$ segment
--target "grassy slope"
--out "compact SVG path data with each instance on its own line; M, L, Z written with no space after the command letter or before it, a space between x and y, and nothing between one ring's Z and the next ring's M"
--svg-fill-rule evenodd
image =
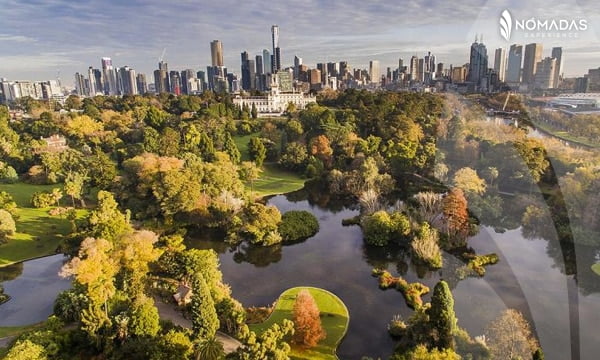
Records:
M595 143L587 139L575 136L566 131L556 129L547 123L534 121L532 119L532 122L536 127L545 132L549 133L549 134L558 138L572 143L577 144L588 146L594 148L600 148L600 144Z
M346 333L349 321L349 316L347 308L341 300L333 294L323 289L308 287L297 287L286 290L280 297L271 316L263 323L250 325L250 329L258 333L262 332L275 323L280 323L285 319L292 319L292 311L296 296L299 291L303 289L308 289L311 294L315 299L321 313L322 324L327 333L327 337L319 343L316 347L306 350L292 346L292 351L290 355L292 359L338 359L335 353L338 345Z
M254 182L254 192L259 196L264 196L277 194L281 194L298 190L304 186L304 180L297 174L280 169L273 163L264 163L260 178ZM234 140L241 154L242 161L249 161L250 159L248 152L248 143L251 137L257 136L259 134L250 134L252 135L239 136L235 136ZM246 187L250 187L249 183Z
M0 266L4 266L17 262L54 253L62 237L70 232L71 226L68 220L55 216L48 215L49 208L36 209L31 207L30 202L31 197L34 192L43 191L48 191L61 185L34 185L19 183L16 184L6 184L0 185L0 191L5 191L12 195L18 207L18 219L16 219L17 233L10 238L7 244L0 245ZM82 217L86 214L86 210L78 210L79 217ZM68 199L62 199L63 203Z

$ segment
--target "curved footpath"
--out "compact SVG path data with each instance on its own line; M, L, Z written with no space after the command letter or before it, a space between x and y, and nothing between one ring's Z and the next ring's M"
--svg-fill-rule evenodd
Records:
M184 328L191 328L192 326L191 320L184 318L181 312L176 309L172 304L166 303L159 299L155 297L154 300L159 313L160 318L167 320L169 320L175 324ZM223 345L224 349L227 354L234 352L238 347L242 346L241 342L234 338L228 335L221 332L217 332L216 337Z

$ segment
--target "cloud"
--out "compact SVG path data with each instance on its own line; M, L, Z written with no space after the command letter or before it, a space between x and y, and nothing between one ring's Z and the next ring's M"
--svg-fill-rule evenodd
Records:
M600 14L600 1L584 0L572 5L572 0L535 0L524 2L513 0L473 0L469 1L415 0L349 0L343 1L309 0L253 1L221 0L214 2L191 0L168 2L161 0L83 0L79 1L57 0L3 0L0 22L14 34L0 35L0 42L11 41L11 46L2 48L3 57L21 57L23 61L8 68L3 65L1 76L23 78L37 65L60 67L66 74L85 70L90 64L98 68L101 56L111 56L117 66L129 65L146 74L152 73L163 47L167 48L166 58L171 69L204 68L210 61L210 40L219 39L223 41L226 65L239 74L240 52L247 50L253 55L271 47L270 28L272 24L280 25L282 53L285 65L291 64L294 54L303 57L306 63L346 60L356 66L367 66L369 60L376 58L385 66L396 64L399 57L409 58L416 53L420 55L429 50L438 55L438 61L457 64L466 63L473 31L484 32L490 40L496 36L497 12L508 6L521 13L543 9L549 13L567 13ZM49 53L65 53L45 60L38 57ZM587 63L592 63L594 54L586 54ZM40 67L37 72L55 73ZM497 45L491 40L489 48Z

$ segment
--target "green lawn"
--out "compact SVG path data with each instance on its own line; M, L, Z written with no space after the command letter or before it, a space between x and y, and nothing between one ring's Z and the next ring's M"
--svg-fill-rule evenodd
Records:
M532 120L532 123L538 128L562 140L570 142L576 144L588 146L592 148L600 148L600 144L596 143L585 138L575 136L568 132L563 130L559 130L554 128L550 125L546 123L542 122L537 122Z
M592 271L593 271L598 275L600 276L600 263L597 263L591 266Z
M349 313L344 303L335 295L325 290L311 287L295 287L287 290L280 295L274 310L270 317L264 323L249 325L251 330L259 334L275 323L280 323L285 319L292 320L292 311L296 296L300 290L307 289L315 299L321 313L321 318L322 324L328 336L315 347L311 349L305 350L292 345L292 351L290 355L291 359L337 359L336 352L337 347L346 333L349 322Z
M263 166L263 171L259 179L254 181L253 188L254 193L259 196L264 196L287 193L303 188L305 180L301 178L298 174L280 169L273 163L265 163ZM258 134L250 134L252 135L239 136L235 136L234 140L241 154L241 161L250 161L250 157L248 153L248 143L252 137L258 136ZM247 183L246 185L249 189L252 184Z
M0 246L0 267L14 263L54 253L62 237L69 234L71 230L71 225L68 220L57 216L50 216L48 212L50 208L35 209L31 207L30 202L31 197L34 192L51 190L62 185L33 185L21 183L0 185L0 191L5 191L11 194L18 206L16 223L17 233L9 238L9 242ZM85 216L87 210L78 210L79 218ZM68 199L63 199L64 203Z

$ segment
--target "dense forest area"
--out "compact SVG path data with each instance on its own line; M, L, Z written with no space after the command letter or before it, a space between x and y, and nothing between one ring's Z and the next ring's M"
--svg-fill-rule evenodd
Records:
M42 326L19 335L8 351L6 359L190 359L287 359L300 328L287 320L258 334L250 329L246 321L255 314L233 298L230 287L224 283L215 251L190 248L185 240L190 232L203 233L234 248L279 246L305 240L319 231L319 221L308 211L281 211L268 204L254 186L266 176L307 181L307 186L318 189L324 200L356 203L360 215L343 221L348 226L361 226L366 247L404 247L414 262L431 271L447 267L441 253L448 252L461 261L432 291L431 303L420 300L430 290L422 284L406 282L383 269L373 269L381 288L397 288L414 311L410 319L391 318L389 332L398 342L392 359L543 359L542 351L523 315L511 309L488 326L487 338L473 337L457 324L451 288L462 278L485 276L486 268L498 262L497 254L478 254L469 246L468 239L486 225L502 232L523 225L524 233L532 237L558 235L562 245L552 256L567 263L575 246L600 246L598 155L590 150L567 148L554 141L529 138L525 129L484 121L482 110L450 94L443 95L349 90L321 97L318 103L299 111L291 106L282 118L259 118L256 109L235 107L228 96L205 92L201 97L176 95L69 98L62 113L44 103L25 98L18 104L29 116L12 120L6 107L0 107L0 182L14 186L46 186L28 196L32 207L69 222L56 251L70 255L60 274L73 279L73 287L58 296L53 315ZM15 195L0 187L0 243L14 243L20 216ZM183 286L194 291L182 309L192 328L186 329L159 315L157 299L168 299ZM596 261L590 257L588 271L579 273L579 286L590 292L599 290L590 267ZM218 331L230 335L243 345L227 354L217 338ZM55 149L48 140L52 136L65 137L65 145ZM575 274L574 264L565 271ZM506 329L517 329L508 337Z

